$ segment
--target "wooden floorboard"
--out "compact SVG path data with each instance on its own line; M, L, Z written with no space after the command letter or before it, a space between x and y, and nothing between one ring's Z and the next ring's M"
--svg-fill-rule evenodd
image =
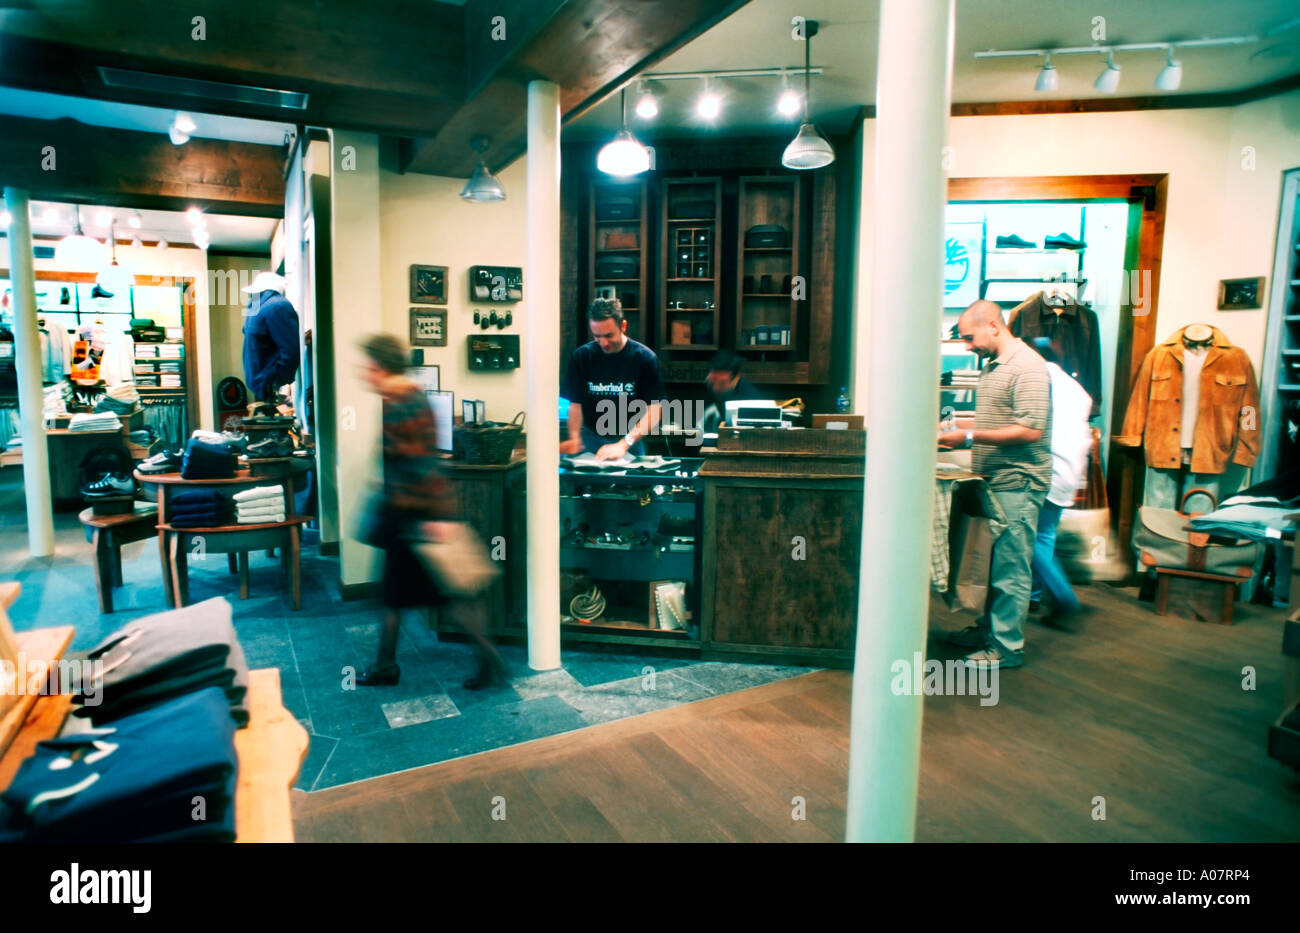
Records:
M998 704L981 707L978 696L926 697L916 837L919 841L1295 841L1300 838L1300 775L1266 756L1267 727L1281 709L1281 611L1238 605L1234 627L1157 615L1131 591L1103 586L1079 589L1093 615L1069 634L1029 624L1025 668L1001 674ZM315 793L294 792L295 831L299 841L835 841L844 838L852 677L846 672L824 671L647 715ZM931 633L960 628L971 619L934 607ZM942 659L957 656L933 637L929 656ZM496 796L505 799L506 820L491 818ZM794 798L803 798L807 819L793 819ZM1254 669L1255 689L1243 689L1244 668ZM1105 799L1105 820L1094 819L1097 798Z

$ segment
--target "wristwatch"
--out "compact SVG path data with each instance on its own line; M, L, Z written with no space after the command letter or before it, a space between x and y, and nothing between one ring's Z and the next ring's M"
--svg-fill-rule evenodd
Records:
M973 447L974 439L973 430L968 430L966 433L965 449L969 449Z

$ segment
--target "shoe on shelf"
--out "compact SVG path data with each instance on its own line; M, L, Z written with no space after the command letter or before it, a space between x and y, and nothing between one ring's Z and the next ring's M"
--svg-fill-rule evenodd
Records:
M962 660L967 667L978 669L1004 669L1017 668L1023 666L1023 660L1005 655L995 648L986 648L971 653Z
M356 682L358 686L392 686L398 684L400 676L400 667L395 663L377 665L362 671L358 674Z
M134 494L135 490L134 479L128 474L122 473L109 473L89 483L82 488L82 494L87 497L129 496Z
M286 435L275 436L247 445L246 453L249 458L274 458L290 456L293 452L294 446L293 440Z
M1036 248L1037 244L1026 240L1016 235L1000 236L996 238L996 248L1001 249L1011 248L1022 249L1029 249Z
M986 644L987 637L984 631L977 625L972 625L959 631L948 633L947 642L960 647L979 648Z
M169 451L162 451L153 455L142 461L136 466L141 473L155 473L178 472L182 465L184 454L183 448Z
M1044 248L1049 249L1082 249L1086 247L1087 243L1074 238L1064 233L1053 236L1046 236L1044 244Z

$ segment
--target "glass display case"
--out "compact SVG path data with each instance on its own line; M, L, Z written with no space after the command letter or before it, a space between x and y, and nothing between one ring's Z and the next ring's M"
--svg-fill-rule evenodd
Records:
M564 634L604 641L628 640L644 644L674 642L699 645L700 516L698 472L703 459L643 457L633 460L627 467L613 470L583 466L566 457L561 468L561 620Z

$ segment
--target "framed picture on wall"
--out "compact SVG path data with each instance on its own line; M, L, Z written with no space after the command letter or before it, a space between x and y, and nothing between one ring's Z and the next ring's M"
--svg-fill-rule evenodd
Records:
M943 307L948 308L964 308L980 298L980 288L983 271L983 252L984 224L980 222L955 222L945 224L943 269L944 283L944 294Z
M1220 280L1219 285L1218 310L1241 310L1262 308L1265 277L1242 278L1244 279Z
M446 304L446 288L447 266L410 265L410 302L420 304Z
M410 344L414 347L428 346L444 348L447 344L447 313L446 309L411 308L409 312L410 316Z

